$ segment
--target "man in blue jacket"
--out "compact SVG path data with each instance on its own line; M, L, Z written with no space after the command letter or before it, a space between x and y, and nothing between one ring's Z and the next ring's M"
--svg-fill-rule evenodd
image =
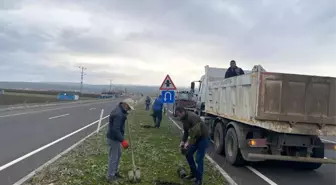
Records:
M124 136L125 122L127 118L128 113L127 112L134 109L133 107L128 104L130 103L124 102L120 102L116 107L110 114L107 135L107 142L109 147L108 166L107 179L109 182L113 182L119 178L122 178L120 174L119 173L119 164L122 151L121 147L125 148L124 149L128 148L128 143L125 139Z
M156 128L159 128L161 123L162 117L163 104L162 97L160 94L159 97L156 98L152 106L153 113L153 117L154 123Z
M228 78L241 75L244 75L244 71L235 64L237 63L233 60L231 60L230 65L230 66L227 70L225 76L225 78Z

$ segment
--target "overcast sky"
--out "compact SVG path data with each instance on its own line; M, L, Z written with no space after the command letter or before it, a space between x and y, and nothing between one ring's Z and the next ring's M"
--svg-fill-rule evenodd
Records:
M87 67L85 79L86 83L108 84L110 79L119 84L138 84L159 85L168 72L177 86L186 86L193 80L198 80L203 73L205 65L227 68L231 59L237 60L237 65L248 71L256 64L260 64L268 71L331 76L336 76L336 0L216 0L56 0L52 1L30 0L0 0L0 81L62 81L77 82L80 78L80 70L77 66L82 65Z

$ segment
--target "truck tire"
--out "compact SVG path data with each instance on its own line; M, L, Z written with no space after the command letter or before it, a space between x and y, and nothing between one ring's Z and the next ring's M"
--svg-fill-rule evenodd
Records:
M231 164L235 166L241 166L245 164L245 161L242 156L239 148L238 139L236 132L234 128L229 128L226 133L225 142L225 152L226 160Z
M224 154L224 137L225 139L223 126L220 122L216 124L214 134L214 141L215 151L216 153L221 155Z
M322 165L322 163L314 163L294 162L294 168L302 170L305 170L310 171L315 170L321 167ZM324 158L324 145L322 141L318 138L316 140L317 142L315 143L321 147L317 148L315 148L314 147L313 152L311 157L316 158Z
M209 136L212 141L214 138L214 136L213 125L209 124L208 127Z

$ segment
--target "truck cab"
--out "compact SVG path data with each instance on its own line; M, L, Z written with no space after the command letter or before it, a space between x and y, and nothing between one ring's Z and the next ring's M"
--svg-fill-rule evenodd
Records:
M175 111L176 107L180 106L183 107L188 110L194 110L196 106L196 102L193 98L193 96L191 92L189 91L178 91L176 94L175 99L175 103L173 105L173 115L176 116Z

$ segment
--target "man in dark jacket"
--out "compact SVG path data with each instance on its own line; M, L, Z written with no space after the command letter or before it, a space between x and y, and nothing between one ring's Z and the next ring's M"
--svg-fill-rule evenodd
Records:
M126 122L128 112L129 110L133 110L135 109L126 102L120 102L116 107L110 114L107 135L107 142L109 146L108 167L107 177L108 181L112 182L118 179L118 178L122 178L120 174L119 173L119 164L122 151L121 147L125 148L124 149L128 148L128 143L124 138L125 120Z
M180 119L183 124L183 128L184 132L180 146L187 150L186 154L186 158L188 162L190 168L191 174L185 178L188 179L197 179L193 183L193 185L201 185L203 178L204 158L206 154L206 150L208 147L210 139L209 137L208 128L198 115L192 112L188 112L182 107L176 107L176 114ZM196 151L196 158L197 168L195 162L194 155Z
M245 74L243 70L241 68L237 67L236 63L233 59L232 61L231 59L230 66L227 70L225 76L225 78L228 78L241 75Z
M149 110L151 102L151 100L149 96L147 96L146 99L145 103L146 105L146 110Z

